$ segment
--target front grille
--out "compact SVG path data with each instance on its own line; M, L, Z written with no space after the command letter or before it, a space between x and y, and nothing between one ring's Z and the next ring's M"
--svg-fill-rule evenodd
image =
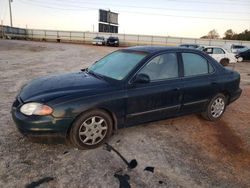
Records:
M13 104L13 107L17 108L18 107L21 105L22 105L22 101L20 97L17 97Z

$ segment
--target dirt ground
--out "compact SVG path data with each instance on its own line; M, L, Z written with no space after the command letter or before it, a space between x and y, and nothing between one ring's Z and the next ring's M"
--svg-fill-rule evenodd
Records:
M134 169L129 170L119 157L112 152L108 152L101 147L93 150L78 150L65 145L49 145L33 143L22 136L17 130L11 118L10 111L11 105L21 86L29 80L43 75L74 71L78 71L82 68L86 67L106 54L117 49L110 47L100 47L83 45L22 41L0 40L0 152L0 187L24 187L45 177L54 177L51 181L42 183L39 187L104 187L115 188L119 187L119 180L113 176L116 172L128 179L131 187L243 187L250 187L250 62L239 63L231 67L240 72L242 77L241 85L243 92L240 99L228 107L223 117L219 122L213 123L204 120L197 115L192 115L170 119L119 130L109 141L127 160L136 159L139 165ZM154 167L154 173L143 170L148 166Z

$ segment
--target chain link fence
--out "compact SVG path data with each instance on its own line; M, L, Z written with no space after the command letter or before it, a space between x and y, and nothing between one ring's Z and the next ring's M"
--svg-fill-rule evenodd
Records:
M28 29L18 28L6 26L1 26L0 28L1 38L18 39L34 40L45 41L66 42L91 44L92 40L97 36L102 36L106 38L106 39L110 36L115 36L119 38L121 47L122 46L147 45L170 46L177 46L181 44L197 44L207 46L219 46L223 47L227 46L229 47L233 44L243 45L250 47L250 41L225 40L219 39L201 39L191 38L171 37L159 36L145 35L123 34L106 33L92 32L70 31L49 30L33 29Z

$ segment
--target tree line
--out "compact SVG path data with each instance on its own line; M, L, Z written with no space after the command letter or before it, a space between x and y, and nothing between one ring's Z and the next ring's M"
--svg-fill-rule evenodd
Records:
M240 33L235 33L232 29L228 29L224 34L224 35L223 39L232 40L241 40L250 41L250 30L246 30ZM210 31L209 31L207 35L201 37L201 38L206 39L219 39L220 37L220 36L216 30L214 29Z

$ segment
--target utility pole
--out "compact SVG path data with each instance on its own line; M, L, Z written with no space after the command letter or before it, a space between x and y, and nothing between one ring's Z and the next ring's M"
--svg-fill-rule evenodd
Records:
M1 36L2 40L4 37L4 33L3 20L1 20Z
M108 14L108 24L109 24L108 28L108 32L111 33L110 19L110 13L111 15L110 11L111 12L109 9Z
M13 1L14 0L9 0L9 7L10 17L10 21L11 27L13 27L12 18L12 13L11 4Z

